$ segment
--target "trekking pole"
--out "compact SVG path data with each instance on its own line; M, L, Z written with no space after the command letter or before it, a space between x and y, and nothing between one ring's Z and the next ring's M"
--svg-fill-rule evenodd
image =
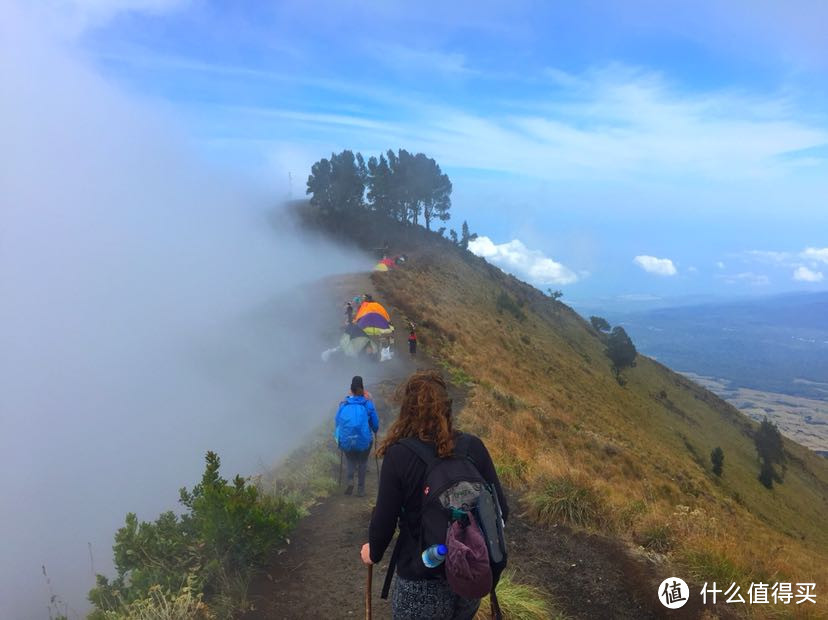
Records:
M372 620L372 573L373 565L368 565L366 593L365 596L366 616L366 620Z

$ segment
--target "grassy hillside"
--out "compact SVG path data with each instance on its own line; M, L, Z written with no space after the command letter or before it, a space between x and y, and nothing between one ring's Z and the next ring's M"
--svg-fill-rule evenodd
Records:
M443 363L452 380L472 387L459 424L484 436L506 484L523 492L524 507L540 526L561 522L605 533L664 555L697 582L740 583L744 594L752 581L817 582L818 607L786 605L781 612L821 616L828 608L825 588L828 583L828 461L785 439L789 462L783 483L768 491L757 480L758 464L752 436L757 425L723 400L654 361L640 355L636 367L623 371L627 382L621 387L612 373L601 336L568 307L439 238L413 229L377 230L354 221L352 233L367 247L377 247L380 238L391 239L392 251L407 253L410 260L403 269L372 276L384 299L417 324L420 344ZM720 479L711 473L710 451L718 445L725 451L724 474Z

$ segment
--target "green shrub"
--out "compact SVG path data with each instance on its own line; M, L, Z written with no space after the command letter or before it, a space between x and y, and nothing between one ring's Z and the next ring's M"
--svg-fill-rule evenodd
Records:
M548 480L541 489L529 494L528 499L530 513L537 522L546 525L562 523L583 527L601 527L607 522L607 514L604 502L595 489L574 479L571 475Z
M502 314L504 311L509 313L516 319L523 322L527 317L521 308L520 304L515 302L507 293L501 291L496 300L496 307L498 314Z
M723 472L724 453L721 447L717 447L712 450L711 454L712 472L717 476L721 476Z
M264 564L277 544L281 542L300 516L296 506L280 497L262 495L257 488L238 476L230 483L219 475L220 459L214 452L207 452L206 467L202 480L191 492L181 488L180 503L188 510L178 518L172 511L162 513L155 522L139 522L134 512L127 515L125 524L116 534L113 550L117 577L111 581L99 574L89 597L96 610L90 617L97 619L107 618L102 612L124 613L136 601L151 599L158 601L159 591L175 598L186 590L205 597L205 601L221 600L224 607L243 596L252 573Z

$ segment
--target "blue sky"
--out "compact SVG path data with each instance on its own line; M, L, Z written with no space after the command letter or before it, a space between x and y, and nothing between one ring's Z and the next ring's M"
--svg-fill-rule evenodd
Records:
M432 155L453 180L454 226L465 219L484 237L475 250L542 288L560 288L572 302L708 294L725 296L825 289L828 284L828 42L821 29L828 20L828 4L821 2L708 1L688 2L327 2L225 3L158 0L53 2L49 17L95 69L134 96L166 109L210 159L239 169L285 196L290 171L293 197L301 195L312 162L344 147L370 154L401 147Z

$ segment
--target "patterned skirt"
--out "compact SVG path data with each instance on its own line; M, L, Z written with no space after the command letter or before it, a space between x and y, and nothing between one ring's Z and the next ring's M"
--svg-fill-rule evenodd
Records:
M404 579L396 576L391 596L392 616L394 620L469 620L473 619L480 605L480 599L465 599L453 593L444 579L415 580Z

